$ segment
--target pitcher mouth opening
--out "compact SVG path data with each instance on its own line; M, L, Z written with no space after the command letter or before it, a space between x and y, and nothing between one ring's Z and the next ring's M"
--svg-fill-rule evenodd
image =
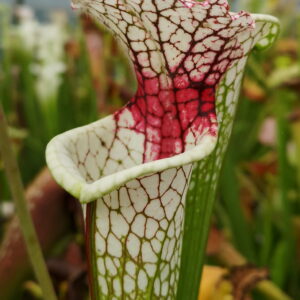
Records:
M84 176L79 166L72 158L74 155L70 149L71 140L77 138L81 135L87 134L91 126L97 126L109 119L111 116L86 126L71 130L56 137L48 144L46 152L47 163L56 181L66 189L71 194L83 203L91 202L105 195L131 180L137 178L162 171L167 169L189 164L207 157L213 150L217 142L217 137L208 134L203 136L198 144L192 149L170 157L143 163L141 162L100 176L94 180L88 179ZM101 158L101 150L99 154Z

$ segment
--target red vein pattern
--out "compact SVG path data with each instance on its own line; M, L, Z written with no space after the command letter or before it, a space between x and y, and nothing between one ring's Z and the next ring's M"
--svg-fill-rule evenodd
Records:
M216 88L222 76L232 64L244 54L238 39L239 35L252 28L254 23L251 17L247 13L231 14L227 2L223 0L198 2L194 1L160 0L116 0L104 1L80 1L81 8L109 27L128 49L137 76L138 84L137 93L126 107L115 113L117 130L128 130L144 137L143 162L166 158L183 152L198 144L202 136L207 134L217 136L217 126L215 110L215 96Z

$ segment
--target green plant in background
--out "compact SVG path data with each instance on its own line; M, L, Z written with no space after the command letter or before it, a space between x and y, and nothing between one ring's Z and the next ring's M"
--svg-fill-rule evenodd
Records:
M50 300L56 300L56 296L43 256L30 214L26 202L24 190L17 162L14 156L12 145L9 137L7 124L1 103L0 104L0 152L5 168L12 195L15 202L18 218L21 225L22 231L29 257L31 261L33 269L41 287L43 296Z
M125 298L140 299L197 299L201 272L218 178L230 135L237 101L247 57L254 45L261 49L268 48L274 41L278 33L278 23L276 19L268 16L229 13L226 1L209 2L173 1L166 3L131 1L127 3L87 1L74 1L73 6L87 12L108 26L129 50L137 76L138 86L137 93L126 106L110 116L90 125L70 131L53 139L47 147L47 163L57 182L84 204L92 299ZM200 160L199 165L195 168L186 209L185 198L193 163ZM181 257L182 229L184 215L185 221L183 252ZM215 98L217 103L218 129L215 111ZM180 270L180 256L183 262ZM211 153L216 144L216 150ZM216 130L219 136L217 141Z

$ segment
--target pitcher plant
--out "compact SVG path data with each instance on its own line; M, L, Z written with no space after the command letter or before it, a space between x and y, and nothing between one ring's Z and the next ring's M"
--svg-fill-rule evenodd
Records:
M245 66L252 48L263 49L269 47L274 41L278 33L278 21L270 16L249 14L245 12L232 13L226 0L193 1L185 0L74 0L71 6L89 15L110 29L127 51L135 71L138 85L135 95L124 107L107 117L86 126L69 131L54 138L47 147L47 163L54 177L60 185L80 201L84 210L87 252L89 262L90 284L92 299L176 299L178 285L187 288L190 279L183 275L187 267L198 268L188 256L190 250L201 250L195 241L199 241L201 230L196 231L203 222L203 216L209 220L221 166L230 135ZM207 210L198 211L201 204L208 203ZM189 189L191 194L186 208L186 196ZM183 236L185 241L182 253Z

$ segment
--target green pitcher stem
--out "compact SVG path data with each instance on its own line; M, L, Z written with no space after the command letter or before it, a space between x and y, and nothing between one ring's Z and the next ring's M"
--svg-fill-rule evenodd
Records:
M20 227L22 231L30 260L34 270L35 275L39 282L45 299L48 300L57 300L52 284L43 256L36 232L26 202L25 195L20 173L16 159L13 152L12 144L8 135L8 128L1 102L0 102L0 150L5 169L7 176L8 182L10 186L12 195L14 199L17 213L20 223Z

